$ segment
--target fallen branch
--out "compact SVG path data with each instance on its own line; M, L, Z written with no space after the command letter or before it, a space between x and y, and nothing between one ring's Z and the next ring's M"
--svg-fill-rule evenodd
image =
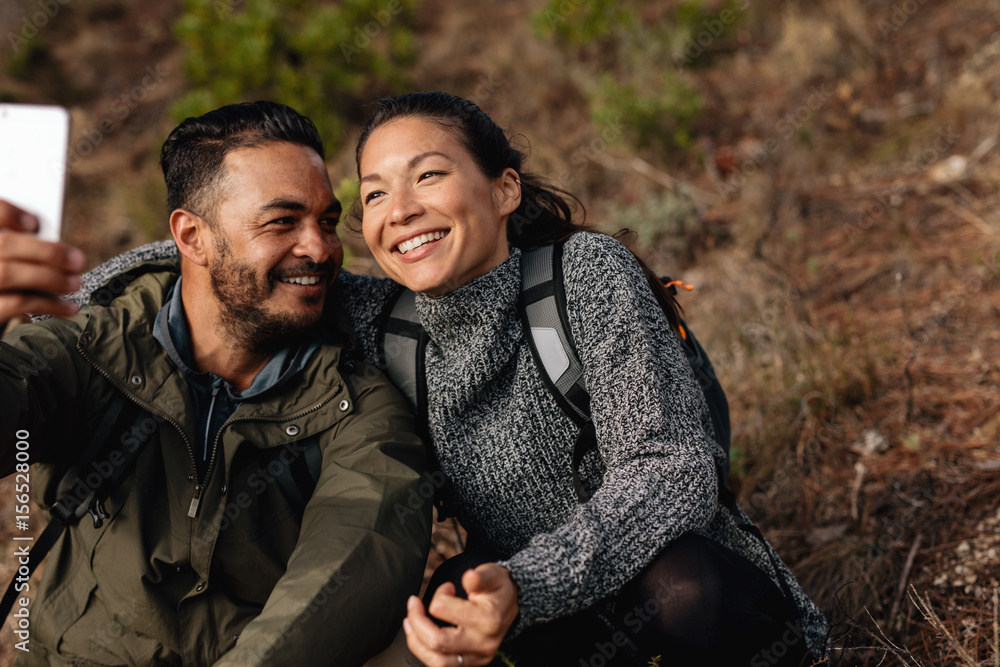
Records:
M889 628L894 627L896 617L899 611L916 555L921 545L923 535L918 532L911 547L901 575L897 594L890 612L888 623Z
M857 631L865 635L877 645L870 646L853 646L848 650L855 651L881 651L881 659L878 664L883 664L890 655L895 656L904 667L924 667L923 663L913 655L905 645L899 647L891 641L876 621L867 607L862 608L874 628L874 631L854 618L853 612L847 609L838 591L835 597L844 619L843 625L849 629L843 633L845 638L849 638L852 631Z
M943 198L939 201L950 211L960 217L983 233L989 236L996 236L997 230L989 222L973 210L967 209L953 202L946 198Z
M596 161L607 168L619 171L631 170L660 185L671 192L678 193L685 189L696 195L702 204L716 204L719 200L719 195L686 182L677 179L639 157L633 157L629 159L618 159L606 154L602 154L596 157Z

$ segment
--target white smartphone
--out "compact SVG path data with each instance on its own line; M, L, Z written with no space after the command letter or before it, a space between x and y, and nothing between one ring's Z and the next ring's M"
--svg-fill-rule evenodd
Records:
M71 117L67 109L59 106L19 104L0 104L0 197L37 216L40 225L38 237L50 241L58 241L61 234L66 181L69 137Z

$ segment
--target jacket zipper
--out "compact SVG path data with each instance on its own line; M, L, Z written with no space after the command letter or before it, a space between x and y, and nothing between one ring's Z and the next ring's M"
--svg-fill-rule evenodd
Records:
M195 493L191 501L187 515L190 518L196 518L198 513L202 493L204 488L207 484L211 470L211 466L209 466L204 479L197 482L195 486ZM216 402L219 391L219 384L214 384L212 391L212 396L206 421L204 442L207 451L212 420ZM218 447L218 434L213 444L212 459L214 459L215 447ZM203 454L203 459L209 455L206 450ZM225 424L220 428L219 433L225 426Z
M194 455L193 448L183 429L182 425L167 414L140 400L132 394L111 374L93 360L82 345L78 342L77 349L85 360L129 400L144 410L161 418L175 427L185 444L191 459L192 466L194 466ZM200 492L196 492L200 497Z
M194 518L197 514L202 491L213 471L221 436L225 429L233 424L243 422L261 422L278 423L295 420L318 410L334 400L343 385L337 387L325 398L318 403L297 413L281 417L244 417L235 419L231 418L221 426L212 445L211 456L203 483L196 486L195 494L188 512L189 517Z
M230 425L240 422L265 422L278 423L294 420L319 410L335 398L342 386L333 389L329 395L318 403L297 413L282 417L262 417L230 419L221 426L214 441L208 467L204 477L196 483L194 492L187 515L190 518L196 518L200 507L201 496L214 468L219 441L224 430ZM86 361L130 400L142 408L162 418L176 428L185 444L191 461L194 476L196 479L197 469L193 448L183 429L182 425L168 415L142 402L121 385L113 375L95 362L79 342L76 347Z

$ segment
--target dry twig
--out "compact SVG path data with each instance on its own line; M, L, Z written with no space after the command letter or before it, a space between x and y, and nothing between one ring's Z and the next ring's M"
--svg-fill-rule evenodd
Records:
M895 279L903 322L906 330L913 344L913 348L909 357L904 367L904 376L906 380L907 388L907 397L905 418L905 422L908 423L912 420L914 405L914 385L911 371L911 367L917 355L917 342L914 331L910 326L907 317L905 302L902 289L902 273L896 272Z
M930 603L929 598L924 598L919 595L913 586L910 586L910 598L924 617L947 641L967 667L978 667L979 662L973 658L966 649L958 640L954 633L949 630L933 610Z
M973 226L981 232L989 236L993 236L997 234L997 230L984 218L976 212L959 205L945 198L941 200L943 204L947 209Z
M993 604L994 608L993 613L993 641L994 667L1000 667L1000 625L998 625L998 603L1000 603L1000 599L998 599L998 589L995 587L993 591Z
M881 649L893 655L904 665L908 664L907 659L912 660L914 667L923 667L919 660L917 660L907 648L898 646L891 641L872 616L869 610L866 607L865 612L877 631L876 633L866 628L860 628L879 644Z
M689 182L680 180L661 170L638 156L627 159L619 159L606 154L600 154L594 159L603 166L618 171L632 170L665 188L669 191L676 193L686 190L701 204L705 205L718 203L719 195L694 185Z
M898 646L891 641L876 621L867 607L863 608L874 630L867 627L854 618L852 613L845 608L844 602L838 593L836 598L845 619L844 624L849 630L845 633L848 637L851 631L859 631L875 642L874 646L852 646L851 651L859 651L870 650L883 652L879 665L883 664L888 656L892 655L905 667L924 667L923 663L918 659L905 646Z
M921 545L923 537L922 533L918 533L915 538L910 550L900 578L897 595L895 599L889 616L888 625L890 628L894 627L896 617L899 611L916 555Z
M859 517L859 496L864 477L867 470L863 459L854 463L855 475L852 485L851 492L850 513L852 519L857 520Z

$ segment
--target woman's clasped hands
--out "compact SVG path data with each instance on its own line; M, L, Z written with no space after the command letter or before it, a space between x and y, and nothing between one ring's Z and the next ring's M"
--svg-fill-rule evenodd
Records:
M464 572L461 582L468 595L468 600L457 596L453 583L444 583L436 590L427 610L419 598L412 596L407 603L407 616L403 623L409 649L427 667L471 667L487 665L492 661L504 637L518 615L517 588L507 569L494 563L487 563ZM428 616L428 612L435 618L455 627L440 627Z

